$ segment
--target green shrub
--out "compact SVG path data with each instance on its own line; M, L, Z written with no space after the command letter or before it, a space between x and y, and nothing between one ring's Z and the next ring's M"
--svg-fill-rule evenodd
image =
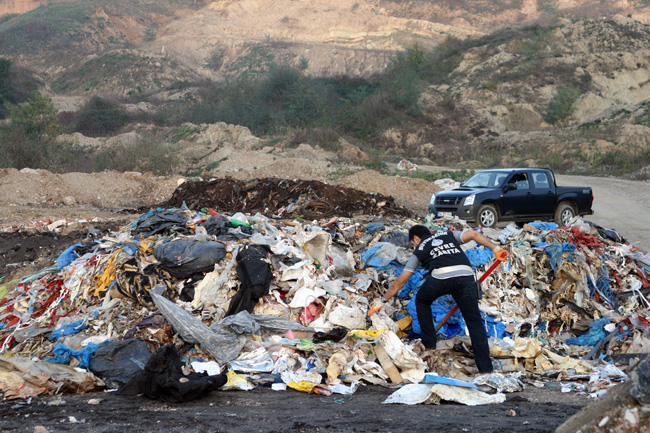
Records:
M566 119L573 114L575 107L575 103L580 96L580 89L573 87L558 88L554 97L550 103L543 116L545 121L553 125Z
M37 86L31 74L24 70L16 69L10 59L0 58L0 119L6 118L9 114L9 106L12 104L19 104L31 98L36 94Z
M6 124L0 125L0 167L27 168L42 168L54 171L61 171L66 160L69 144L58 140L60 126L57 112L52 101L49 97L38 94L22 105L9 105L10 121Z
M74 130L88 136L105 136L114 133L127 123L129 120L128 116L115 104L98 96L94 96L79 110L76 116L76 122Z

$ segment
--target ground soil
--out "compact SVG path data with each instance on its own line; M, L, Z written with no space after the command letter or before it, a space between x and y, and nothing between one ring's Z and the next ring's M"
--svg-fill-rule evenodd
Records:
M374 386L361 387L353 396L324 396L293 391L279 392L264 387L249 391L216 391L199 400L180 404L170 404L139 397L118 396L111 393L93 393L36 398L29 404L6 402L0 403L0 431L34 432L36 426L44 426L49 433L61 432L276 432L416 432L433 430L448 432L551 432L570 416L591 401L585 397L561 392L558 387L544 389L529 387L523 392L508 395L509 400L502 404L472 407L454 404L403 406L381 404L393 390Z

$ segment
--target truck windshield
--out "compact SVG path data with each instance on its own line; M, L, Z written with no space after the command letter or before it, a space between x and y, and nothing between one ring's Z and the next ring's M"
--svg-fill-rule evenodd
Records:
M482 188L489 188L498 187L504 180L507 176L507 173L497 172L484 171L478 173L473 176L468 180L462 184L463 187Z

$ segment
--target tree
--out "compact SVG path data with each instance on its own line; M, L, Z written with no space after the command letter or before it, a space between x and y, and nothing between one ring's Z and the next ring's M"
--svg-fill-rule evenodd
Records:
M575 104L581 94L580 89L573 87L558 88L554 97L551 101L543 116L544 120L550 124L554 125L566 119L573 114L575 108Z
M4 118L7 113L6 105L9 98L10 82L11 75L10 77L12 63L9 59L0 58L0 119Z
M0 165L4 167L12 167L20 169L27 167L34 168L45 168L55 171L59 169L65 157L65 144L59 142L60 125L57 112L52 101L48 96L38 94L22 105L9 105L10 120L7 124L2 126L0 130Z
M128 116L119 109L118 105L94 95L77 114L77 122L74 130L88 136L106 136L116 131L128 122Z

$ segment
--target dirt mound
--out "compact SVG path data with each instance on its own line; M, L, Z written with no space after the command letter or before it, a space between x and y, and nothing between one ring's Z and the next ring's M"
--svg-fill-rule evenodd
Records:
M106 171L99 173L75 173L55 174L45 170L25 169L19 170L9 169L0 170L0 204L21 205L44 203L51 205L64 205L85 204L100 208L114 208L139 207L156 203L168 197L177 185L178 177L166 177L156 176L149 173L142 174L134 172L122 173L114 171Z
M431 194L440 190L438 186L423 179L419 179L400 176L383 175L373 170L365 170L360 172L347 176L338 180L337 184L342 186L351 187L368 192L374 192L388 196L394 197L397 204L408 208L419 215L425 215L428 211L428 207L431 196Z
M302 216L309 219L317 219L335 216L349 217L360 214L394 216L411 216L412 212L405 208L396 204L393 198L380 194L366 193L352 188L329 185L319 181L292 180L276 178L254 179L244 181L227 177L204 181L188 181L179 186L168 201L159 205L163 207L181 207L184 203L191 209L210 207L218 211L231 212L235 210L248 213L280 214L287 217Z

